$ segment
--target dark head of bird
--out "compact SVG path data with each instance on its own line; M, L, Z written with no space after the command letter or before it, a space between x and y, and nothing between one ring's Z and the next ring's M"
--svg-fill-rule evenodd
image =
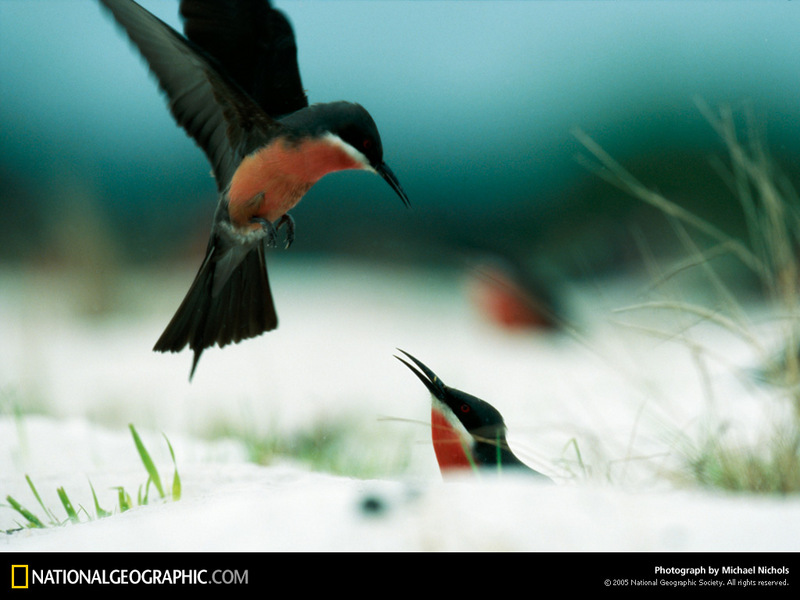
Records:
M417 359L400 349L416 366L416 369L404 359L398 357L419 379L426 387L434 397L445 405L472 436L487 439L505 438L506 425L500 412L487 402L465 392L445 385L438 376Z
M410 205L408 198L397 178L384 161L382 142L376 125L372 117L360 104L344 101L313 104L281 119L281 122L299 137L321 137L325 135L333 135L342 140L350 150L355 152L360 162L380 175L395 191L406 206Z

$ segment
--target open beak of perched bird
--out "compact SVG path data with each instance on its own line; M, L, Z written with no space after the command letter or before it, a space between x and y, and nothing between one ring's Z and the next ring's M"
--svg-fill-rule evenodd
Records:
M502 415L490 404L476 397L445 385L439 377L419 360L404 351L400 350L411 362L400 357L396 357L410 369L432 394L431 431L434 450L441 472L447 474L464 469L493 469L499 471L507 468L520 470L540 477L544 476L526 465L512 453L506 439L506 427Z

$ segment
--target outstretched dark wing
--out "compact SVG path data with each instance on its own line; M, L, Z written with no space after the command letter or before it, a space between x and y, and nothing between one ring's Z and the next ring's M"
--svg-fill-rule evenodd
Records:
M272 128L279 127L219 66L214 58L159 19L131 0L100 0L123 28L142 54L169 100L169 107L175 119L205 152L212 166L220 190L227 186L243 154L253 149Z
M185 21L184 30L187 37L208 54L214 57L228 75L233 80L271 117L278 117L298 110L308 105L307 97L303 89L297 61L297 50L292 27L284 15L271 7L267 0L182 0L180 10Z

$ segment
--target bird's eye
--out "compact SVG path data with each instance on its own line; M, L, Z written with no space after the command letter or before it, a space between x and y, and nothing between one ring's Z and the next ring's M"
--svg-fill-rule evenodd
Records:
M372 142L369 138L365 138L362 143L362 147L366 150L369 150L372 146Z
M460 409L462 413L466 413L470 412L471 409L469 405L467 404L462 404L460 407Z

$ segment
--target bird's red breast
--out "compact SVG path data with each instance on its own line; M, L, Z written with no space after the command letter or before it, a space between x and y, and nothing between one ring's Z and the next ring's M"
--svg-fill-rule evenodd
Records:
M434 407L431 412L431 419L432 441L438 464L442 472L459 469L470 468L475 464L468 448L458 432L452 425L441 411Z
M329 135L293 143L280 138L244 158L232 178L228 194L230 221L237 227L249 227L252 217L258 217L274 222L296 205L307 191L323 176L334 171L366 168L365 162L336 136Z

